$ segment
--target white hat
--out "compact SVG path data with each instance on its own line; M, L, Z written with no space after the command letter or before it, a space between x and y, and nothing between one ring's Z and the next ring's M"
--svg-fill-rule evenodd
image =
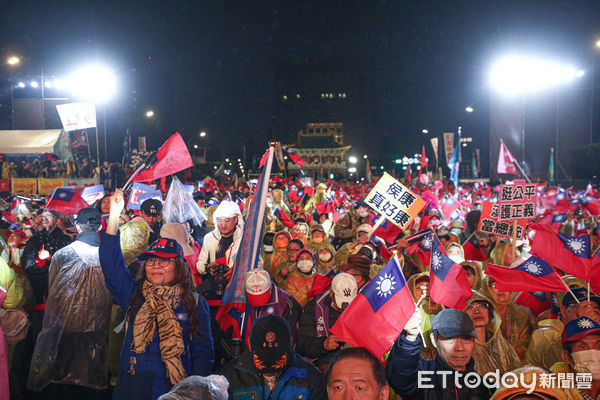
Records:
M241 215L240 209L238 204L233 201L229 201L225 200L220 203L213 213L213 224L217 225L217 218L229 218Z
M263 269L258 268L247 271L245 279L245 286L249 304L254 307L258 307L266 304L270 297L271 279L269 273Z
M364 223L366 224L362 224L357 228L357 232L365 232L367 233L371 231L372 227L368 224Z
M335 303L341 310L345 305L349 305L353 299L357 296L357 290L358 292L357 284L355 278L351 275L347 273L341 273L337 274L333 279L331 285L334 296Z

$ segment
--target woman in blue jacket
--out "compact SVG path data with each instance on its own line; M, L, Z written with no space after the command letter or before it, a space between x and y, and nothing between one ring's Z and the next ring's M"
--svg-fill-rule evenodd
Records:
M120 369L113 399L156 399L185 377L193 375L208 376L214 361L213 345L210 326L210 313L206 301L194 294L189 269L185 263L181 246L174 239L160 238L137 258L144 262L137 277L132 277L125 265L120 246L118 227L119 216L124 207L123 190L117 190L110 200L110 212L106 230L102 234L100 248L100 261L107 286L117 303L126 312L126 332L120 356Z

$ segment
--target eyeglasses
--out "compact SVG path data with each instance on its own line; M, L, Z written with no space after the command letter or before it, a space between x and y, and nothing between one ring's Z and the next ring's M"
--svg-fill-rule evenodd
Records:
M482 302L480 303L473 303L466 308L469 310L477 310L481 308L482 309L488 309L489 307L488 303Z
M166 259L154 258L146 261L145 265L148 267L162 267L164 268L169 266L173 260L171 259Z

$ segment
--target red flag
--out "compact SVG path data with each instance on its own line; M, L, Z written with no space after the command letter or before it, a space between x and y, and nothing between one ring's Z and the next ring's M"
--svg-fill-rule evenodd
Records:
M443 201L441 206L442 212L444 215L446 219L450 219L451 215L460 207L460 203L453 197L449 197Z
M464 255L465 260L474 261L487 261L487 257L483 251L480 247L475 245L470 241L466 241L463 245Z
M430 281L431 299L435 302L450 308L454 308L463 310L467 300L472 297L472 292L463 267L450 259L445 253L442 246L437 237L433 235L431 258Z
M296 153L290 151L289 150L288 155L293 162L297 164L301 169L302 167L303 169L305 160L296 154Z
M571 237L563 234L554 232L550 226L531 223L528 226L536 231L532 244L531 253L550 264L570 274L586 281L589 281L591 262L591 248L589 235L584 235Z
M71 190L64 188L57 188L54 193L51 199L46 206L47 209L66 214L77 214L78 211L89 206L85 200L81 196L83 188L76 190Z
M333 204L332 202L320 202L314 204L315 208L319 214L326 214L334 211Z
M138 182L145 182L155 180L165 176L170 175L193 166L193 163L187 147L180 134L176 132L164 143L153 158L151 162L134 177L131 181Z
M421 168L429 166L428 165L427 159L426 156L425 147L424 144L422 148L421 163Z
M380 360L390 348L416 309L414 301L402 273L398 260L394 257L374 278L367 283L363 289L339 317L330 331L345 342L357 347L364 347Z
M502 174L508 174L519 175L514 165L515 159L505 145L503 141L501 141L500 151L499 154L497 168L497 173Z
M311 298L320 293L330 288L332 280L332 278L327 276L316 273L314 277L313 283L311 289L307 295L308 298Z
M274 212L274 214L286 227L291 228L295 225L294 224L289 218L281 209L277 208L276 208Z
M564 292L568 291L567 286L557 273L553 270L551 266L535 256L532 256L515 268L500 266L488 263L484 272L491 276L495 281L496 289L504 291L522 291L545 292Z
M268 149L262 157L261 157L259 165L259 169L261 169L265 164L268 158L269 152L269 150Z
M529 308L536 316L547 310L551 308L551 304L546 293L542 292L521 292L515 300L515 303Z

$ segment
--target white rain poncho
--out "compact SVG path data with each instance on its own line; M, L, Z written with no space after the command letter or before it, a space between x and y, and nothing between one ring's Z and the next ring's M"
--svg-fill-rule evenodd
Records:
M49 293L47 298L42 330L38 337L31 362L28 386L31 390L40 391L51 382L84 386L96 389L103 389L107 387L106 361L107 353L107 341L112 301L112 296L106 287L104 277L100 266L98 248L78 240L56 252L52 258L49 270ZM97 234L97 232L85 232L85 234Z
M162 215L164 223L169 223L171 222L184 223L192 219L194 225L201 226L204 221L206 221L207 217L195 201L191 193L189 193L177 177L173 177L170 188L163 206Z

